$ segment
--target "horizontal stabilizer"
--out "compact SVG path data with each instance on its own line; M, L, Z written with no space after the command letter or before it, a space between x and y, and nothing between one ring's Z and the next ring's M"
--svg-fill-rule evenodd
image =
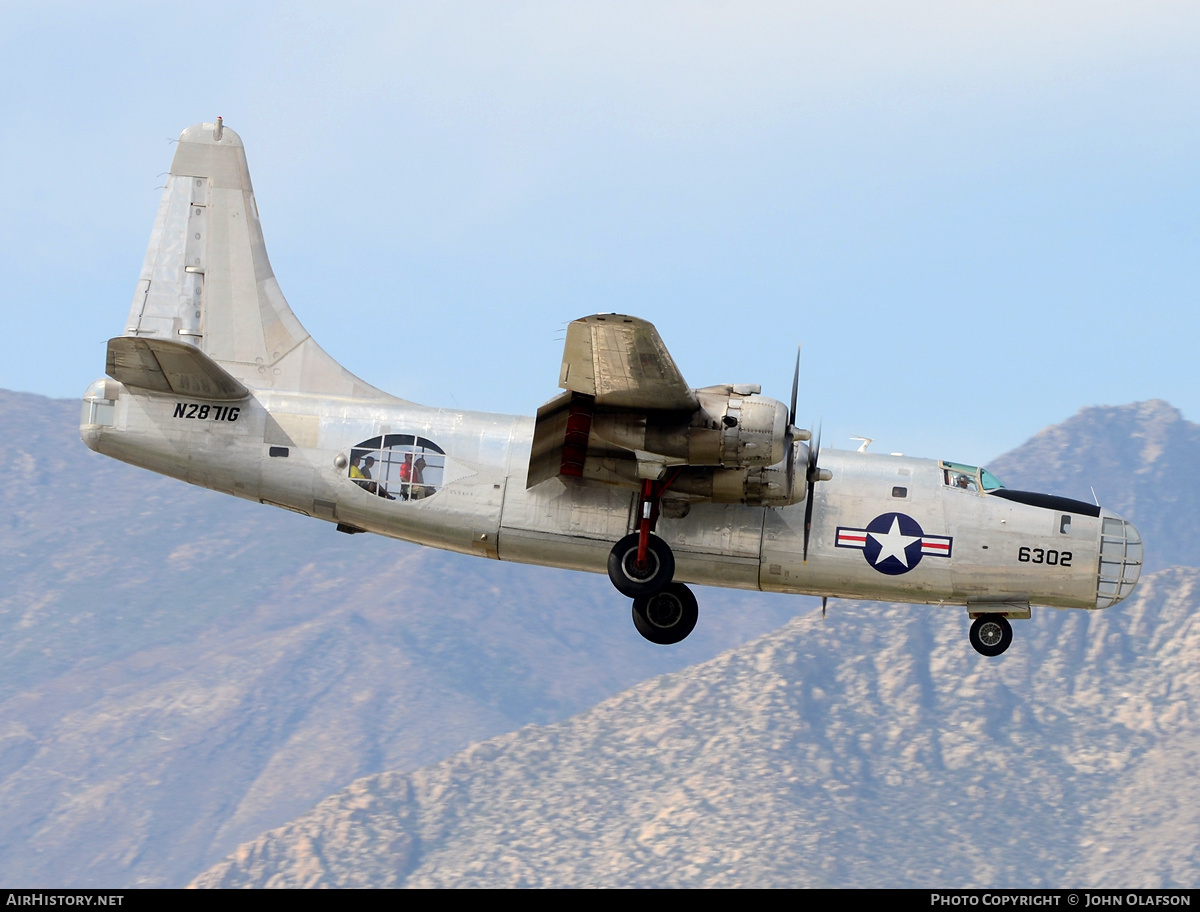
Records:
M122 336L108 341L106 374L127 386L188 397L214 400L240 400L250 395L246 387L195 346L187 343Z

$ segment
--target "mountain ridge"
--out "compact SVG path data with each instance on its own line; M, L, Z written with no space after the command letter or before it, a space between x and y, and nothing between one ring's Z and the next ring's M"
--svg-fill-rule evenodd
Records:
M712 658L816 610L813 599L704 589L700 625L689 640L670 650L646 645L631 629L627 601L615 598L603 577L466 558L368 536L339 536L326 524L204 491L96 456L77 439L78 402L0 391L0 502L5 509L0 538L7 566L0 608L0 798L8 811L0 823L0 868L10 883L85 886L181 886L255 836L302 815L349 782L388 770L420 771L521 726L556 724L647 680ZM1079 476L1094 461L1099 490L1119 501L1125 486L1134 495L1126 516L1141 527L1193 539L1194 425L1139 403L1087 415L1060 441L1078 454ZM934 644L942 626L953 633L953 650L966 652L965 613L833 603L830 620L873 610L910 635ZM1036 454L1032 469L998 459L1000 477L1014 487L1052 475L1063 462ZM1139 472L1147 443L1108 451L1104 437L1118 428L1158 441L1153 472ZM1017 625L1016 656L1038 638L1045 612L1036 612L1031 626ZM1095 645L1070 626L1076 652L1055 661L1083 661ZM1173 483L1169 498L1154 502L1152 479ZM1163 762L1180 765L1181 747L1163 743Z
M836 604L831 620L812 613L697 666L656 678L560 723L522 728L410 773L386 772L357 780L291 823L262 835L192 881L196 887L646 887L1052 887L1074 882L1099 887L1182 887L1200 877L1200 850L1190 835L1200 823L1200 809L1177 798L1178 782L1161 780L1165 750L1173 770L1200 751L1196 712L1200 681L1189 659L1200 646L1200 569L1177 568L1152 575L1126 612L1046 612L1025 635L1030 653L997 665L964 649L962 623L896 606Z

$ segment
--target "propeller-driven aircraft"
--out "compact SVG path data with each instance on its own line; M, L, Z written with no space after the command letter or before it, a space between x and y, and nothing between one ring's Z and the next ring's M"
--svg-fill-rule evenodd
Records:
M1007 489L984 468L946 461L820 448L819 438L796 426L796 378L789 405L762 395L758 385L726 384L694 388L685 381L652 323L622 314L595 314L569 323L556 395L532 419L419 406L376 389L339 366L304 330L285 300L268 261L242 141L218 120L186 129L180 137L124 332L108 342L106 372L84 395L80 435L97 452L194 484L323 519L345 533L369 532L477 556L606 573L617 590L631 600L635 629L654 644L679 643L697 623L697 601L687 583L835 597L961 606L974 618L969 641L983 655L998 656L1012 643L1011 619L1030 618L1031 605L1097 610L1130 595L1142 568L1142 542L1133 526L1111 511L1069 498Z

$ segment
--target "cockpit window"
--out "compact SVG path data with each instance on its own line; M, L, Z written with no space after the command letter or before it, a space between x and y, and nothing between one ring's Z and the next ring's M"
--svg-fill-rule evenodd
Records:
M997 477L987 470L979 467L942 461L939 464L942 471L943 481L945 485L976 493L984 493L1003 488L1003 484Z

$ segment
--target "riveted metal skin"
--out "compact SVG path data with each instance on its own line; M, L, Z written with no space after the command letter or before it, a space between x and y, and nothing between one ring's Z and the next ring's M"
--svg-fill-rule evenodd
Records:
M181 135L124 332L110 343L107 374L84 394L80 435L95 451L189 483L316 517L334 526L490 558L605 573L612 544L637 530L639 493L647 483L668 498L654 530L675 556L675 582L828 596L967 606L972 615L1028 616L1030 605L1093 609L1114 605L1133 591L1143 561L1138 531L1113 512L1037 495L997 494L985 472L936 460L821 449L808 554L804 557L806 434L789 428L789 408L751 386L688 387L651 323L620 314L594 315L570 324L559 380L565 391L529 418L425 407L382 392L352 375L321 350L291 311L270 268L241 140L229 127L200 124Z

